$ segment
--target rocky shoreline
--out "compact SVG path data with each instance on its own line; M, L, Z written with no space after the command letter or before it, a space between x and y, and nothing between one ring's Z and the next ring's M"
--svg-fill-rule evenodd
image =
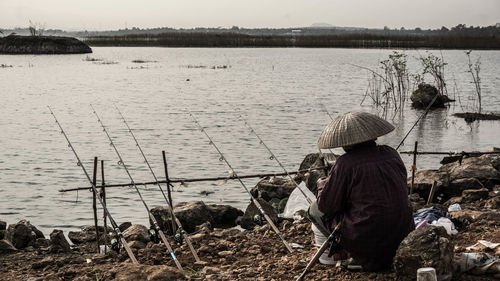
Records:
M69 232L70 245L60 230L54 230L47 239L37 228L25 220L8 225L0 220L0 257L0 280L236 280L292 280L300 274L316 251L310 223L304 216L304 212L299 212L287 219L278 216L295 186L290 180L281 178L264 178L252 191L288 242L293 244L294 252L290 254L267 223L259 226L253 219L258 210L251 203L244 212L230 206L220 205L206 205L202 201L181 203L175 206L175 213L189 234L202 262L196 262L186 243L180 244L173 239L168 208L156 207L152 211L160 226L166 233L177 257L184 268L184 272L178 271L164 244L151 243L147 226L125 223L120 226L125 238L133 250L140 264L132 265L125 251L96 254L95 227L88 227L76 232ZM413 232L402 242L395 258L393 268L382 272L351 271L344 268L317 264L307 276L305 280L416 280L416 268L432 266L442 278L452 278L456 280L491 280L497 274L493 271L482 273L472 270L462 272L460 262L464 253L479 252L500 258L500 247L467 248L482 240L500 244L500 170L500 155L489 154L477 157L471 157L443 165L440 169L417 171L414 187L414 194L410 196L415 212L431 209L441 213L453 222L458 233L449 235L444 227L427 225ZM325 173L322 169L298 175L295 179L305 181L310 190L315 191L315 179ZM317 154L309 154L299 168L304 169L320 165ZM430 204L426 204L433 181L437 181L437 190ZM452 204L459 204L460 210L451 208ZM104 229L100 226L101 239L108 238L102 235Z
M75 54L92 53L92 49L87 45L78 39L70 37L42 36L28 36L10 35L5 37L0 37L0 54Z

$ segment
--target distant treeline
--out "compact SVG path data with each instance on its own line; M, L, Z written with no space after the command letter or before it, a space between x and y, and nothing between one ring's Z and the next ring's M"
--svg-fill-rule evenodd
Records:
M170 47L312 47L327 48L331 47L350 48L424 48L447 49L500 49L500 34L459 34L450 32L439 34L397 34L392 32L385 34L381 34L366 32L348 32L332 35L307 35L297 34L275 35L252 35L237 33L180 32L169 32L160 34L144 34L117 36L104 36L88 37L83 40L91 46L147 46Z
M173 47L325 47L360 48L425 48L448 49L500 49L500 24L484 27L467 26L459 23L456 27L424 30L419 28L411 29L391 29L387 27L383 29L354 28L350 27L323 27L281 28L277 29L265 28L250 29L234 26L230 28L208 28L176 29L167 27L146 29L142 29L134 27L115 31L71 32L71 35L81 38L87 43L93 46L150 46ZM45 34L58 34L67 32L59 30L46 30ZM4 29L4 35L9 34Z

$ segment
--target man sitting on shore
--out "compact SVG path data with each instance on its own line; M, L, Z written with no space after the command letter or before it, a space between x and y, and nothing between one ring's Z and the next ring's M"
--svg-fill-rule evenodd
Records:
M338 158L327 178L318 180L317 202L312 205L309 211L310 216L318 229L326 236L332 231L338 222L342 222L339 242L341 247L367 271L376 271L386 269L392 264L392 260L400 243L414 228L411 205L408 198L407 175L405 166L396 150L384 145L376 145L375 139L390 132L395 129L390 123L372 114L361 112L349 112L334 120L326 127L319 138L318 145L320 149L342 147L347 152Z

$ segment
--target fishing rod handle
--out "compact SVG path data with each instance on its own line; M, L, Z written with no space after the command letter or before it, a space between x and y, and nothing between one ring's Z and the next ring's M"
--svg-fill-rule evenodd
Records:
M268 215L264 213L263 215L266 220L276 233L282 241L285 246L290 253L293 253L293 250L289 244L284 238L279 230L275 225Z
M317 262L319 259L319 258L324 252L328 247L329 243L330 240L327 239L321 246L308 264L302 273L296 280L296 281L300 281L304 279L305 276Z
M194 257L197 262L201 261L197 253L192 244L192 242L188 233L185 233L185 238L189 248L192 253ZM180 221L173 213L173 208L172 210L172 214L177 225L181 232L184 230Z
M167 240L166 236L165 235L162 230L159 230L158 232L163 242L166 246L168 251L174 261L176 265L179 270L184 271L180 263L176 257L171 246Z
M317 262L318 261L320 257L328 247L330 242L334 239L335 235L339 230L342 224L340 221L336 226L335 228L325 241L318 250L306 267L302 273L296 280L296 281L300 281L304 279L305 276Z
M192 242L188 234L185 235L186 242L188 245L188 246L194 257L196 262L200 262L201 260L198 255L196 250L194 248L192 244Z
M126 241L123 237L122 235L120 238L120 241L125 249L127 253L133 264L138 264L138 262L130 247Z

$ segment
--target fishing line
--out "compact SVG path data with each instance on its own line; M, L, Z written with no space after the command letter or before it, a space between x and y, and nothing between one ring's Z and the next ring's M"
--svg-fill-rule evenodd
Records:
M104 210L109 219L120 242L125 249L128 255L134 264L138 264L138 262L123 236L117 224L109 212L106 206L100 197L101 196L96 196ZM60 129L63 135L68 143L68 148L69 146L77 160L77 165L81 167L85 175L91 184L91 186L96 195L98 193L97 188L87 172L77 153L64 130L55 115L50 106L47 106L51 114L54 118L56 123Z
M124 116L117 106L114 105L120 116L127 128L130 134L134 140L140 152L144 159L144 161L147 165L162 194L164 198L167 203L168 208L175 222L179 228L179 232L183 237L185 234L186 241L196 261L200 261L200 260L192 244L191 240L188 235L184 231L181 223L175 214L171 204L164 192L163 188L161 186L158 182L158 179L151 166L138 141L129 125ZM167 184L173 187L173 185L167 182Z
M262 139L256 132L250 124L241 116L239 116L239 117L250 130L250 132L254 134L259 140L260 142L267 150L271 155L269 158L271 160L276 160L276 161L290 179L296 186L305 198L307 202L311 205L312 201L305 193L291 176L283 165L276 156L271 150L265 143Z
M172 249L163 232L160 228L156 220L143 198L130 173L113 140L107 130L96 111L92 105L90 105L95 116L96 116L98 121L109 140L111 145L118 156L120 165L124 168L127 174L130 179L132 184L140 198L143 204L147 211L150 218L154 225L155 230L160 236L176 265L179 270L183 271L182 267L180 263L177 259Z
M251 198L252 201L259 211L264 217L264 218L269 224L284 244L290 253L294 251L284 238L281 233L269 217L265 212L260 204L252 195L249 190L228 161L218 147L214 142L210 136L206 131L201 125L193 114L190 110L186 108L186 110L195 123L199 128L202 133L208 138L210 144L215 148L219 155L219 160L224 161L229 168L230 168L233 173L234 177L236 177L245 190Z

